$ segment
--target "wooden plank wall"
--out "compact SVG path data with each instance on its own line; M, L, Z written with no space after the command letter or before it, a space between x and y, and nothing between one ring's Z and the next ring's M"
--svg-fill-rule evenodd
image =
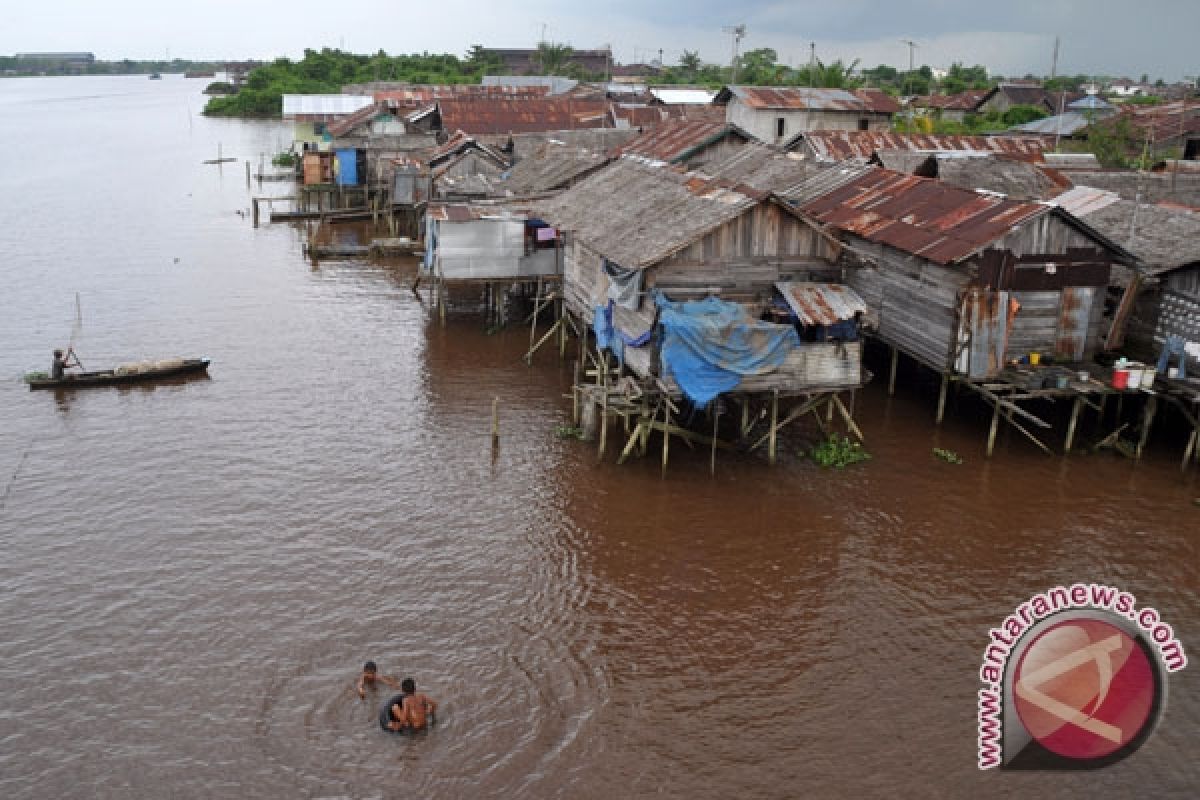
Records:
M956 337L959 294L970 282L966 270L945 268L887 246L849 237L856 251L876 265L846 270L846 282L859 293L867 303L882 338L930 366L943 368L949 365Z
M1066 254L1068 248L1097 248L1103 246L1069 225L1055 214L1047 213L1019 226L991 246L991 250L1009 250L1016 256Z

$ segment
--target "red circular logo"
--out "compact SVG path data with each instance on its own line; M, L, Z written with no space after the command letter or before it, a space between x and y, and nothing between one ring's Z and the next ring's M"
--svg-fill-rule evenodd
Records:
M1052 626L1041 632L1024 651L1014 673L1013 694L1017 714L1028 733L1045 748L1064 757L1083 760L1106 757L1134 740L1152 720L1157 690L1153 667L1141 646L1126 632L1106 622L1092 619L1072 619Z

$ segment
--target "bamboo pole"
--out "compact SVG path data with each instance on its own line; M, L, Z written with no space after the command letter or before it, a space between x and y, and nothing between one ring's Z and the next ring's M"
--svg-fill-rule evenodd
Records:
M1084 400L1083 395L1078 395L1074 402L1068 427L1065 443L1065 452L1070 453L1072 449L1078 420L1083 406Z
M500 443L499 434L498 409L499 397L494 397L492 405L491 430L491 438L493 457L498 452Z
M994 445L999 423L1000 409L998 398L991 398L993 403L993 413L987 443L986 456L991 457L994 449Z
M710 475L715 476L715 464L717 445L719 414L719 407L714 400L713 417L713 426L712 441L710 451Z
M857 425L854 421L849 411L836 393L832 395L831 405L836 404L838 410L847 426L854 435L858 438L860 442L865 441L865 438Z
M1138 444L1135 453L1135 457L1139 461L1149 438L1151 429L1155 416L1157 408L1157 395L1151 393L1147 399L1143 414L1143 422L1142 429Z
M670 423L670 409L669 404L664 404L664 423L662 427L663 442L662 449L661 477L665 478L668 462L669 453Z
M771 465L775 465L776 457L777 423L778 417L778 389L772 391L771 410L771 414L768 450L768 460Z
M602 353L602 362L599 377L602 394L600 432L598 450L598 459L603 459L605 453L608 422L608 371L607 356Z
M1200 428L1195 428L1190 434L1181 465L1181 471L1185 471L1188 467L1197 443L1198 438L1200 438Z
M899 353L895 346L891 346L891 356L889 376L888 391L889 396L894 395Z
M936 424L939 425L943 422L948 386L948 378L947 374L943 373L941 379L936 419Z

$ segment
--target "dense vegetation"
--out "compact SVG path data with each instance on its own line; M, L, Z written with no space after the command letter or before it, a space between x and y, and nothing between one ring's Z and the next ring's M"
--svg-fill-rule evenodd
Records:
M389 56L382 50L373 55L360 55L327 48L318 51L306 48L303 59L297 61L281 58L251 71L240 92L228 97L215 97L206 105L205 114L224 116L273 116L281 113L283 94L310 94L339 93L345 84L390 81L426 84L478 83L484 74L494 74L501 70L498 64L486 58L481 47L475 46L464 60L449 54L420 54Z
M0 56L0 73L19 75L117 75L163 73L181 73L189 71L215 71L222 68L215 62L194 61L182 59L165 60L140 60L96 61L90 64L72 64L57 62L40 62L20 61L14 56Z

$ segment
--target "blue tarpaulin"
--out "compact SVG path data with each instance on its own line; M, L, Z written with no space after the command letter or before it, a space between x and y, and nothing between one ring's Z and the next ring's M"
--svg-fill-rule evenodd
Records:
M655 301L659 308L663 337L661 356L664 373L673 378L693 405L704 407L719 394L738 388L743 376L767 373L779 367L792 349L801 343L793 326L756 321L741 306L710 297L704 300L675 303L656 293Z
M595 334L598 348L611 350L617 356L619 364L624 362L624 346L641 347L649 342L653 332L652 328L637 336L631 336L621 331L614 326L613 319L613 310L614 302L610 299L606 306L595 306L594 311L593 330Z

